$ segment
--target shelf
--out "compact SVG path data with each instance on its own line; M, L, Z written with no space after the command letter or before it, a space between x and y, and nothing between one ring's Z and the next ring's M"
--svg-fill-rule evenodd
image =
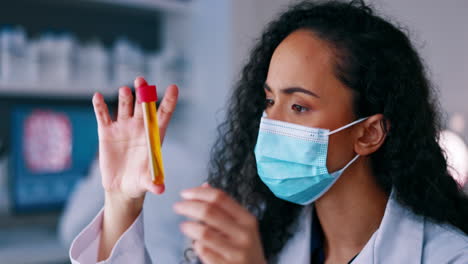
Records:
M188 0L186 1L164 0L87 0L92 2L108 4L116 6L121 6L135 8L142 8L149 9L153 11L163 11L175 13L186 13L189 11L192 1Z
M101 93L106 97L115 97L117 94L117 90L113 91L109 89L104 90L102 89L93 89L81 87L68 87L67 89L63 89L63 87L56 87L43 85L39 86L29 85L19 85L7 84L9 85L0 84L0 97L23 97L50 98L69 98L84 99L88 98L91 99L95 91L99 91Z
M23 97L41 99L57 99L64 98L68 99L87 100L87 99L91 100L95 92L100 92L105 97L106 101L117 99L118 92L118 88L114 90L107 88L106 89L77 87L68 87L67 89L57 86L57 87L42 85L33 86L29 85L14 85L10 84L8 85L0 84L0 98L4 97L9 98L19 98ZM184 103L189 101L191 97L190 90L182 89L179 92L179 103ZM162 99L165 91L158 87L158 98ZM115 87L119 87L119 86L114 85Z

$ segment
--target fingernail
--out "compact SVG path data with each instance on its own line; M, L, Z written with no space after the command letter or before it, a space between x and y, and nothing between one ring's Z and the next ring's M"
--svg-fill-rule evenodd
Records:
M99 94L97 91L96 93L94 93L92 100L94 103L98 102L98 98Z
M175 203L173 206L173 210L178 212L179 210L180 212L181 206L179 202Z
M185 199L189 199L191 195L191 194L190 190L182 190L180 193L181 196Z

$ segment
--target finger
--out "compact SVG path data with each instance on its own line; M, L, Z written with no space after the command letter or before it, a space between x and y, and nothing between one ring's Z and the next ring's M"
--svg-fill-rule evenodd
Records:
M135 89L136 88L138 88L144 85L147 85L147 83L145 79L141 76L140 76L136 78L134 82Z
M134 106L134 115L133 113L134 118L143 118L143 115L140 101L137 98L136 102ZM142 77L137 77L134 82L135 92L137 96L138 97L138 89L142 86L147 84L146 80Z
M194 245L193 247L197 255L201 260L203 264L222 264L227 263L220 254L216 253L215 251L204 245L204 243L200 243L197 241Z
M174 210L178 213L187 217L203 222L207 225L225 234L226 236L231 237L235 236L240 232L242 232L242 230L231 216L218 207L214 205L210 204L206 202L193 200L188 200L179 202L174 205Z
M147 176L149 177L145 177L143 181L143 185L146 191L150 192L156 195L159 195L164 193L165 189L165 185L163 184L154 184L152 181L151 177Z
M126 120L132 116L133 112L133 96L131 91L129 87L125 86L119 89L119 94L118 115L118 120Z
M95 93L92 100L95 114L97 121L99 127L107 126L107 125L111 124L111 120L108 109L108 108L101 93Z
M167 127L174 111L176 107L178 96L178 87L175 85L170 85L166 90L165 94L159 106L158 113L158 120L160 129L160 133L161 141L163 141Z
M180 228L183 233L190 238L196 241L195 245L196 244L200 244L208 248L217 254L224 259L231 260L235 260L235 256L238 249L230 244L227 238L218 231L198 222L187 221L181 224Z
M154 194L159 195L164 193L165 189L165 184L157 184L151 183L151 185L147 185L146 187L147 191L148 191Z
M216 205L222 209L239 223L242 225L247 225L249 226L257 222L255 217L237 202L230 197L224 192L218 189L207 186L202 186L194 188L185 190L181 192L181 196L185 199L192 200L198 200L207 202Z

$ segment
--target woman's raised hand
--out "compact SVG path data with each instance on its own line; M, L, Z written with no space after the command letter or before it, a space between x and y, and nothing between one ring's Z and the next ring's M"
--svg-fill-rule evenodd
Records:
M103 186L107 194L117 194L124 199L142 198L147 191L157 194L164 192L164 186L159 186L152 183L148 163L148 155L142 110L140 103L135 103L131 91L129 87L121 87L119 91L118 113L116 121L111 120L107 106L101 94L96 93L93 98L93 104L98 124L99 144L99 160ZM178 94L177 86L173 85L167 88L166 93L158 109L158 117L160 128L161 141L163 140L168 124L176 105ZM147 83L142 77L136 79L134 84L136 89Z

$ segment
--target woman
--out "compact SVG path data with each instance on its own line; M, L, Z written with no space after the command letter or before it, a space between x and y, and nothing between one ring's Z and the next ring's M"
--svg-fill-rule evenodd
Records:
M226 122L220 127L220 136L214 148L208 184L181 192L183 200L174 206L175 211L192 219L181 225L181 231L194 241L193 248L202 263L464 263L468 263L468 200L447 171L446 160L436 140L439 126L435 100L421 60L408 39L400 30L377 16L362 2L345 3L330 1L298 3L270 24L253 50L232 98ZM119 120L115 123L110 123L102 96L96 94L94 101L99 126L101 169L106 196L103 212L77 237L70 251L74 263L94 263L97 259L106 263L151 263L142 243L143 232L140 214L145 192L161 193L164 187L152 185L149 178L140 109L137 105L132 113L132 99L127 88L120 90ZM159 112L163 135L176 101L178 88L173 86L168 89ZM135 84L137 88L145 83L140 77Z

